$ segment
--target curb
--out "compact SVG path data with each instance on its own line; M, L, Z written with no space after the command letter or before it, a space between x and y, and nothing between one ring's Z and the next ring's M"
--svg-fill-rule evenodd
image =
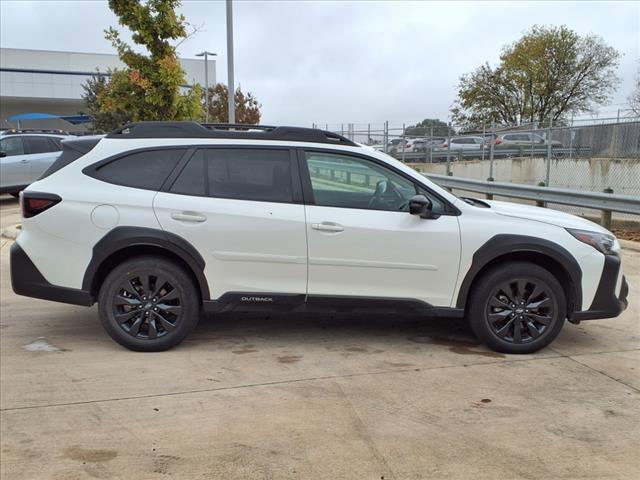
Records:
M628 250L639 252L640 252L640 242L633 241L620 239L618 241L623 249Z
M1 236L4 238L12 240L16 240L17 237L21 230L21 224L18 224L11 226L3 230Z

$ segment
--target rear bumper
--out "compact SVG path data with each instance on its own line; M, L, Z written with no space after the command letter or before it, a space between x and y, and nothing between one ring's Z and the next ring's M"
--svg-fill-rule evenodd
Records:
M15 242L10 249L10 265L11 281L13 290L16 294L29 297L36 298L77 305L90 306L94 303L94 299L87 291L74 289L52 285L46 280L19 244Z
M605 259L603 270L593 302L588 310L574 313L570 320L574 323L578 323L583 320L612 318L616 317L628 307L628 300L627 300L629 288L625 277L623 275L619 295L616 295L616 286L621 266L620 256L608 255Z

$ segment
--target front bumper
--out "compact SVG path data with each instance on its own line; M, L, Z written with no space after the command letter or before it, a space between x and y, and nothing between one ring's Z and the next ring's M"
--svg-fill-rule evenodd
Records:
M20 245L16 242L11 246L10 253L10 267L12 288L16 294L25 296L71 304L89 306L93 304L93 298L87 291L74 289L53 285L46 280Z
M617 317L623 311L628 307L628 300L627 300L629 288L625 277L623 276L619 295L616 295L616 286L621 266L621 260L619 256L615 255L606 255L602 273L594 299L589 309L584 311L574 312L569 320L573 323L578 323L583 320L601 319Z

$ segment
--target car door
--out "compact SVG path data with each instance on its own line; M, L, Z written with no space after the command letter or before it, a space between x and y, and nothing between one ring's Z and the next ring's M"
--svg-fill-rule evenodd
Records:
M306 293L307 269L307 252L304 211L295 152L286 148L272 148L230 147L222 148L197 148L174 179L154 198L154 210L163 229L183 237L199 251L205 260L205 272L213 300L226 294L236 296L236 302L254 298L258 301L288 302L292 294L302 302ZM250 295L265 292L279 294L267 297Z
M58 157L61 153L53 142L46 136L25 136L24 139L26 152L29 154L30 170L30 179L28 183L36 181Z
M457 278L460 252L460 237L457 214L443 199L377 160L365 156L308 149L299 154L305 194L309 265L308 280L308 295L324 297L346 296L353 297L377 297L396 299L418 299L433 306L450 306ZM441 214L438 219L428 220L408 213L408 200L417 193L425 194L433 203L434 211Z
M25 150L22 137L16 136L6 136L0 140L0 150L3 156L0 159L0 188L4 189L11 189L15 187L23 187L31 183L29 156L25 154Z

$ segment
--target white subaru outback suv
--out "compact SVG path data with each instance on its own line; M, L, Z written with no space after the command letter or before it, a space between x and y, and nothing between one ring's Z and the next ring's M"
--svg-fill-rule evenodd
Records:
M305 128L204 125L191 122L143 122L129 125L106 136L65 141L62 155L42 178L28 187L22 194L23 229L11 250L11 273L14 292L26 296L88 306L98 302L101 322L113 339L132 350L159 351L175 346L193 330L202 312L260 309L300 312L307 310L411 312L427 316L466 317L477 336L490 348L509 353L530 353L547 345L557 336L564 323L617 316L627 305L628 287L622 273L618 242L610 232L587 220L551 210L507 203L458 198L391 157L329 132Z

